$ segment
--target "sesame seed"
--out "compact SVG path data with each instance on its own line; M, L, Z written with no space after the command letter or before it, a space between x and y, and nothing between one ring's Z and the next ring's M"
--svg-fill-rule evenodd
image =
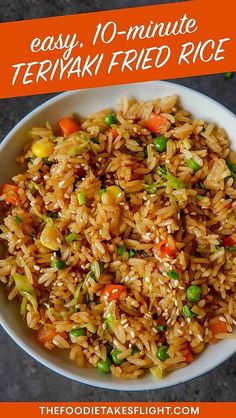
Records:
M130 334L131 338L135 338L135 333L132 329L132 331L130 331Z
M130 325L127 323L123 325L123 327L124 329L128 327Z
M220 316L219 319L219 320L223 322L227 322L224 316Z
M40 270L40 267L38 265L34 265L33 268L38 271Z

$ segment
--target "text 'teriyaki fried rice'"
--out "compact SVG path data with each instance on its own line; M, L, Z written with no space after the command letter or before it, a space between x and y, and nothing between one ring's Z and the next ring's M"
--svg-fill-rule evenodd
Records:
M59 120L59 127L52 128L48 122L42 127L34 127L27 133L29 140L22 155L18 159L22 171L8 184L3 184L1 192L1 241L0 280L6 285L9 300L20 299L20 312L29 327L36 331L38 342L48 349L67 349L69 357L80 367L93 367L122 379L137 378L150 370L158 379L173 370L187 366L209 344L224 338L234 338L233 329L236 318L236 192L235 188L236 156L229 148L229 141L222 129L193 118L179 106L177 96L145 102L124 98L115 111L106 109L84 119L70 115Z

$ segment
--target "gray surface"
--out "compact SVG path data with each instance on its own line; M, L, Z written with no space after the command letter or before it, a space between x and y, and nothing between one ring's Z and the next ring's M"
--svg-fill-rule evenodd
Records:
M236 356L206 375L184 384L163 390L138 393L126 392L124 393L97 389L68 380L50 371L33 360L14 344L1 328L0 333L0 401L118 401L198 401L236 401ZM0 0L1 12L0 21L6 21L84 12L126 7L133 5L137 6L150 4L167 3L172 1L126 0L87 0L83 1L75 0L60 0L54 1L50 0L14 0L6 1ZM188 78L177 80L172 80L202 92L214 98L236 113L236 77L229 81L225 81L222 75L212 75L210 76ZM26 114L53 95L42 95L29 97L4 100L0 100L0 125L1 139L3 139L6 133Z

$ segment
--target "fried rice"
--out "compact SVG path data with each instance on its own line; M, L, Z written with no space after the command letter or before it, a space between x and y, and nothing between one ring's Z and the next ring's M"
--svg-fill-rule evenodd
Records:
M177 95L147 102L124 98L118 105L116 111L105 109L86 118L70 115L64 118L53 128L48 121L43 127L32 127L27 133L28 141L18 161L21 168L10 184L3 185L1 193L1 241L0 280L5 284L9 300L16 299L20 300L20 312L28 327L34 330L41 345L49 350L66 349L69 357L80 367L92 367L124 379L135 379L150 371L159 379L174 370L185 367L210 344L224 338L234 338L233 328L236 318L236 221L236 192L235 187L236 155L230 150L229 141L224 131L216 126L194 118L180 106Z

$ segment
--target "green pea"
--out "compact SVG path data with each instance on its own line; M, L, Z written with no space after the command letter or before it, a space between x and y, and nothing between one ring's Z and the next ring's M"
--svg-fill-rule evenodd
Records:
M168 277L174 280L178 280L179 276L179 275L175 270L171 270L167 272Z
M106 125L110 126L117 123L117 119L115 113L110 113L105 116L105 121Z
M114 364L118 365L122 364L124 360L117 359L119 358L117 357L121 352L120 350L116 349L114 349L111 354L111 357Z
M199 286L193 285L189 287L188 286L187 293L187 298L189 302L194 303L198 302L200 300L201 296L201 288Z
M163 137L165 136L160 136L155 138L154 137L153 143L154 141L155 148L158 152L162 152L166 151L167 138Z
M66 266L64 261L63 260L55 259L57 260L53 260L51 263L51 267L54 268L58 268L60 270L64 269L65 267Z
M14 217L15 224L16 223L18 225L20 225L23 221L21 217L17 215Z
M107 359L105 360L100 359L98 362L97 366L100 372L104 373L108 373L110 372L111 360L109 358L105 358Z
M169 358L169 356L167 352L169 347L164 345L160 347L157 352L156 355L159 360L164 361L168 358Z
M77 328L79 329L74 329L69 332L70 337L76 337L85 336L86 334L86 332L84 328Z
M227 80L229 80L233 78L234 73L232 72L225 72L224 74L224 78Z
M185 317L188 318L195 316L195 313L190 309L188 305L184 305L182 310Z
M147 193L150 194L155 194L157 191L157 187L154 185L149 185L146 189Z
M201 167L195 160L191 158L191 160L190 158L187 162L187 166L193 170L194 171L198 171Z
M126 247L124 245L120 245L117 249L117 253L119 256L123 256L126 251Z

